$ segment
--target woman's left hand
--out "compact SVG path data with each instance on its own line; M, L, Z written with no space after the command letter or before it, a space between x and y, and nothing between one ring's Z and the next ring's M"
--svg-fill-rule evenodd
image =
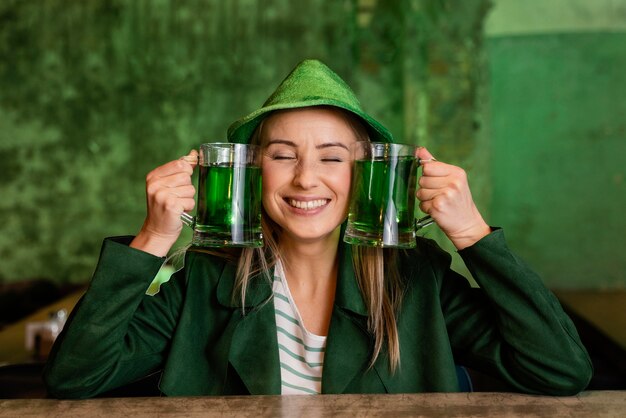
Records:
M426 148L419 148L416 156L421 160L427 160L422 163L422 174L417 182L419 186L416 195L420 202L419 206L422 211L430 215L455 246L459 250L470 246L491 232L491 228L484 221L473 200L465 171L459 167L436 161Z

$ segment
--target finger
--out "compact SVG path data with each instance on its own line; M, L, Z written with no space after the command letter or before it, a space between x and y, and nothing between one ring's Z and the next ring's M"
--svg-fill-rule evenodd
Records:
M426 177L430 176L435 177L443 177L449 175L448 165L444 163L436 161L431 161L422 164L422 177Z
M195 187L192 185L186 185L177 187L173 188L170 188L170 192L176 195L177 197L182 198L194 198L195 194Z
M172 195L178 198L195 198L195 187L192 185L186 185L184 186L175 187L169 188L165 187L158 190L157 193L161 193L165 196Z
M196 166L198 163L198 151L194 149L192 149L188 154L180 158L180 160L186 161L188 163L192 166L192 168Z
M171 190L178 187L183 187L192 185L190 175L184 174L176 174L165 177L159 177L153 178L148 180L146 184L146 191L148 195L154 195L158 193L162 190Z
M158 167L149 173L147 177L148 180L161 177L166 177L173 174L180 173L185 173L190 177L193 173L193 166L189 162L179 159L167 163Z
M432 176L426 176L424 175L419 177L418 182L419 187L425 189L438 189L446 187L450 184L450 178L447 176L438 177Z
M178 216L182 215L183 212L188 212L193 210L195 206L195 199L191 198L180 198L171 193L169 197L164 203L164 208L169 212L177 215Z
M426 214L431 215L432 205L433 204L429 201L423 201L419 203L419 210Z
M424 188L417 190L416 195L417 199L421 202L426 202L434 199L438 196L444 194L446 189L422 189Z
M192 200L194 200L193 196L188 196L188 190L162 188L154 194L150 200L152 203L151 207L167 212L176 214L180 214L185 210L189 210L186 208L194 208L190 205Z
M440 215L445 213L449 213L452 203L450 199L442 194L438 194L432 198L420 201L419 207L423 212L433 216Z
M195 199L191 198L187 198L183 199L180 199L180 203L182 204L183 211L188 212L193 210L195 206Z
M424 147L418 147L416 151L416 155L415 155L417 159L423 161L428 160L436 160L432 154Z
M465 178L466 174L465 170L458 166L437 161L432 161L434 162L429 162L423 165L422 176L431 176L435 177L448 176L458 178Z
M176 173L166 176L155 179L152 181L164 187L170 187L168 188L183 186L187 185L192 184L191 176L187 172L183 173Z

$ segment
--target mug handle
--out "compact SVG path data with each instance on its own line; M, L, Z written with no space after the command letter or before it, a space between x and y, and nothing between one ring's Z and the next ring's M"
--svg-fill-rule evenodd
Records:
M418 219L415 219L414 227L416 232L434 223L436 223L435 222L430 215L428 215ZM422 166L424 162L438 161L434 158L430 158L432 159L418 159L418 166Z
M192 228L192 230L195 226L196 221L195 217L185 212L183 212L180 216L180 218L184 225L186 225ZM194 157L187 155L180 157L180 160L183 160L193 164L198 164L200 160L199 154L197 157Z
M414 223L415 230L416 232L423 228L427 227L435 222L430 215L425 216L419 219L415 219L415 225Z
M196 221L195 217L185 212L183 212L180 216L180 218L184 225L191 227L192 229L195 227L195 223Z

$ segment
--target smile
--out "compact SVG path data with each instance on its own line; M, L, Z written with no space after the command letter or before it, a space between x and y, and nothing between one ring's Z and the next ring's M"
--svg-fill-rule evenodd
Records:
M300 209L307 210L312 210L324 206L328 203L329 199L320 199L308 201L300 201L293 199L287 199L288 203L293 207Z

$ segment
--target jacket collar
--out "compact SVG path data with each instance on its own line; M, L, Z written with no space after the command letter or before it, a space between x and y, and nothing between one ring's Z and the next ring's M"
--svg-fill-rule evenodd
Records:
M341 242L339 246L339 260L338 277L335 301L328 334L322 381L322 393L344 393L350 382L359 374L365 372L371 355L372 337L367 330L367 309L356 279L352 259L352 246Z
M364 373L371 355L372 337L367 330L367 309L355 277L352 261L352 250L350 245L340 242L338 255L339 262L337 288L327 341L324 369L322 379L322 389L324 393L342 393L351 381L360 373ZM229 355L229 360L239 375L251 394L280 394L281 380L274 307L271 282L260 275L251 280L247 292L245 302L245 313L238 322L233 332L232 342ZM241 297L232 297L237 266L228 263L223 270L217 287L217 298L222 305L231 308L241 308ZM273 277L273 269L269 276Z
M233 308L242 308L242 303L240 294L233 294L235 285L236 271L236 265L232 263L226 263L218 282L217 291L217 298L219 303L226 307ZM245 301L245 306L246 310L258 307L267 301L272 295L272 287L271 280L273 277L273 269L268 272L269 276L257 275L250 280L246 294Z
M271 283L267 277L257 276L251 279L246 293L245 304L245 312L241 311L242 304L239 295L232 295L236 276L236 265L227 262L222 272L217 287L217 301L224 306L235 310L231 342L228 355L229 361L246 387L252 395L273 394L280 394L281 382L278 347L276 336L276 326Z
M335 306L345 309L361 316L367 316L368 312L355 276L352 258L352 246L343 242L340 242L338 254L339 262L337 285L335 300Z

